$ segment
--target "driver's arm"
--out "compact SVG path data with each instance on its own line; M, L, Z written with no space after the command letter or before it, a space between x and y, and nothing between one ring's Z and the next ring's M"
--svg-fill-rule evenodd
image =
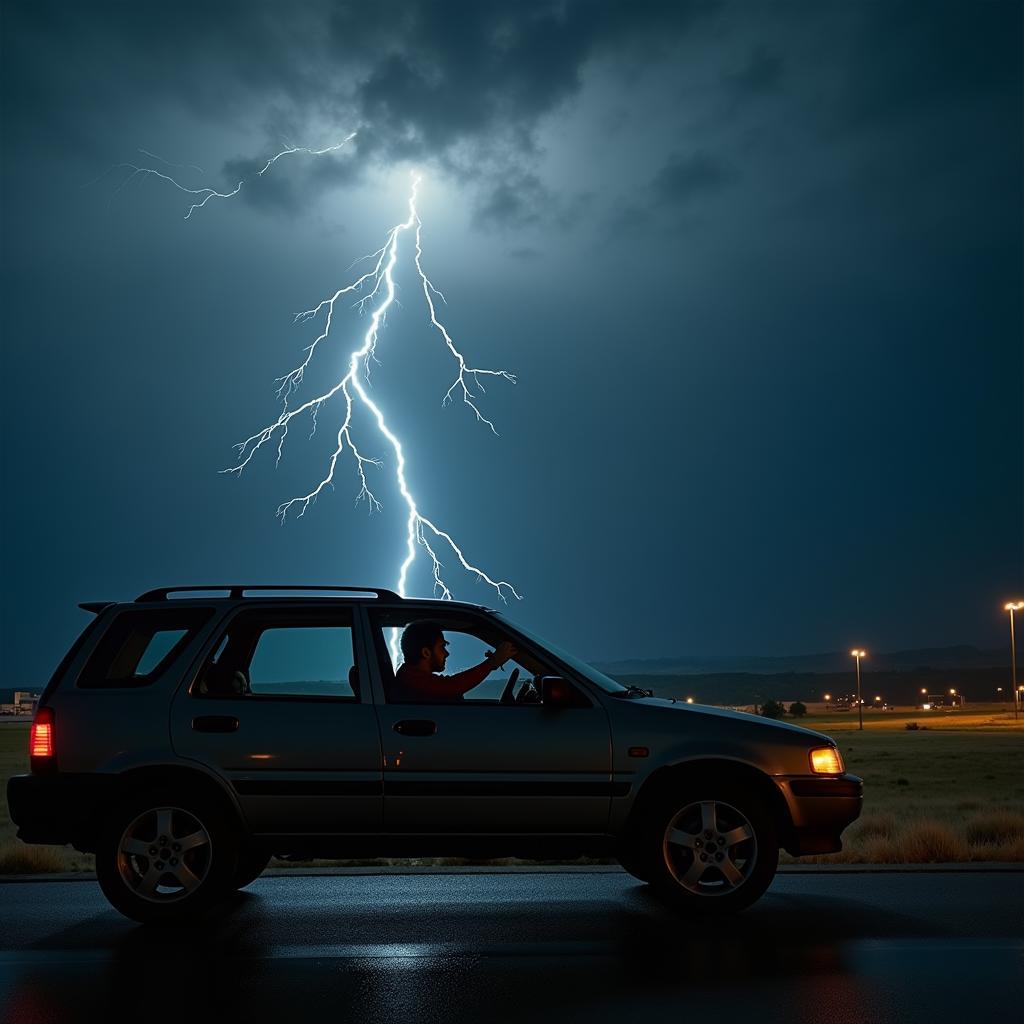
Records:
M507 641L503 641L497 645L495 650L490 652L480 664L453 675L438 678L438 688L444 696L460 696L482 683L492 671L499 669L517 653L516 646Z

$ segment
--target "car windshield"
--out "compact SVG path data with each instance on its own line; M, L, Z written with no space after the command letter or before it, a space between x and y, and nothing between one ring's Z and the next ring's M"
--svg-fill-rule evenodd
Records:
M567 651L503 616L500 612L493 612L495 617L533 641L539 646L553 654L577 672L606 692L613 694L619 694L627 692L627 687L599 671Z

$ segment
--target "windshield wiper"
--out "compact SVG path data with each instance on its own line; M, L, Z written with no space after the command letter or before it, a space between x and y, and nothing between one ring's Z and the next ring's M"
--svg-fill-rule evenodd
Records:
M641 697L653 697L654 693L653 690L649 690L633 685L627 685L620 695L622 696Z

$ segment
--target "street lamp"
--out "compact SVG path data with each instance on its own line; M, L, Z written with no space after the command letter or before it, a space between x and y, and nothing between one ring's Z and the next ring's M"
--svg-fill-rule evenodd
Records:
M1004 610L1009 612L1010 618L1011 660L1011 688L1015 693L1014 706L1014 717L1018 719L1020 700L1020 691L1017 686L1015 651L1014 618L1014 612L1024 609L1024 601L1011 601L1004 604Z
M866 656L866 651L861 649L854 649L849 652L856 660L857 699L859 723L858 730L863 730L863 702L861 698L861 659Z

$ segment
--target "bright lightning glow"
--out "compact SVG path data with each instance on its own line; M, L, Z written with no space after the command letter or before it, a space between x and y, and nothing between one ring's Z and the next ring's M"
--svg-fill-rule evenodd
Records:
M393 272L397 262L400 235L414 229L414 261L432 326L439 332L457 365L456 377L441 400L445 407L457 393L479 421L497 435L496 427L478 408L479 393L485 393L482 377L502 378L516 384L516 377L507 371L470 366L436 312L435 297L446 303L443 293L434 286L423 269L422 224L416 205L420 176L414 173L409 197L407 220L390 228L384 246L356 263L372 260L374 267L294 319L303 324L325 313L324 329L305 350L303 362L275 381L282 409L277 419L236 446L238 463L221 472L240 474L260 449L277 437L276 460L279 464L290 425L296 417L309 412L313 434L322 405L340 394L345 410L325 475L311 491L282 503L276 511L283 523L291 510L300 518L327 487L334 488L335 469L346 448L352 453L360 486L355 501L366 500L372 513L382 507L367 481L367 466L382 467L381 460L363 454L353 436L353 416L356 400L368 411L395 455L395 482L408 511L404 555L398 574L397 592L406 597L408 576L420 547L430 559L435 594L451 600L452 592L442 575L443 563L434 547L440 540L449 547L463 569L491 586L504 602L507 593L519 599L520 595L508 581L494 579L475 564L470 563L454 538L422 513L407 483L405 455L400 441L388 426L382 411L368 394L370 363L375 361L379 334L396 294ZM346 374L327 391L290 410L289 400L300 388L319 345L330 337L337 300L350 295L360 296L353 305L362 313L372 305L370 324L359 347L349 354ZM221 193L211 188L191 189L155 168L126 163L115 166L132 171L116 191L140 175L151 175L198 199L185 212L186 220L213 198L228 199L238 194L247 179L241 179L232 191ZM320 149L289 146L269 158L255 176L261 177L282 157L298 153L319 156L339 150L357 136L354 131L337 144ZM148 150L139 151L170 168L202 170L194 165L173 164ZM392 636L392 651L396 654L397 636ZM366 385L359 379L361 366Z
M239 462L223 472L240 474L260 449L275 439L279 462L292 420L308 412L315 433L319 411L325 403L339 395L345 410L325 475L311 491L282 503L276 512L283 522L291 510L300 518L327 487L333 488L337 465L346 448L352 453L360 486L356 500L366 499L372 511L381 507L367 480L367 466L381 466L381 461L363 454L353 436L353 414L356 401L372 416L380 433L393 450L395 482L407 509L406 554L398 573L397 592L406 597L408 576L420 547L427 553L431 563L435 594L451 600L452 592L442 576L443 563L433 545L442 540L451 550L463 569L490 585L504 601L507 593L517 598L521 597L508 581L496 580L467 559L455 539L422 513L406 481L406 461L402 444L389 427L383 413L367 392L369 363L374 360L380 329L395 298L394 270L398 257L400 235L414 229L415 262L432 323L457 364L457 375L441 403L449 404L457 392L479 420L497 434L494 424L482 414L475 401L483 387L480 377L499 377L515 384L515 376L505 371L471 367L438 317L433 297L445 298L427 277L422 265L421 222L416 205L420 177L414 174L409 198L407 220L390 228L384 246L364 259L375 261L372 269L312 308L295 316L300 324L325 313L324 329L305 350L303 362L276 381L283 406L277 419L236 446ZM334 321L335 305L343 296L360 294L355 306L362 311L371 304L370 324L359 347L349 354L346 374L328 390L290 410L289 399L300 387L319 344L328 341ZM361 380L360 367L367 381Z
M170 176L155 169L125 162L110 169L123 169L132 172L121 182L116 191L121 191L133 180L139 176L150 175L167 182L186 194L198 197L197 201L192 203L185 214L184 219L190 219L194 211L205 206L208 201L214 198L227 199L236 196L248 179L241 178L231 192L221 193L210 187L195 189L186 187ZM313 156L320 156L340 149L356 137L357 133L353 132L339 143L317 150L306 147L288 146L268 159L265 165L254 176L260 177L283 156L299 153L303 153ZM194 165L184 165L172 164L157 155L144 150L139 150L144 154L170 167L202 170Z

